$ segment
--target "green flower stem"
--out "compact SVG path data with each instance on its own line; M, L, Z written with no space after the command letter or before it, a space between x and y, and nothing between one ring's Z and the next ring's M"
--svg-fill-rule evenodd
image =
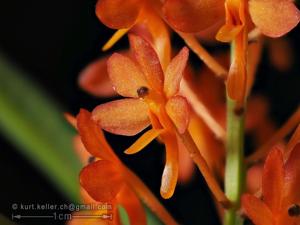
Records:
M244 112L240 113L235 112L236 102L231 99L227 96L227 128L226 151L226 157L225 180L225 193L226 195L232 203L233 207L227 210L226 210L224 218L224 225L239 225L244 223L242 219L237 212L240 202L240 197L242 193L245 179L244 172L244 150ZM234 53L234 43L231 46L231 52Z
M244 157L243 153L244 141L244 115L237 115L234 111L235 106L235 102L228 98L227 99L227 138L226 147L227 151L226 158L225 181L225 193L226 195L232 203L233 207L227 210L225 214L224 221L224 225L233 225L242 224L242 220L236 211L239 207L240 197L243 189L244 183L244 168L243 161Z

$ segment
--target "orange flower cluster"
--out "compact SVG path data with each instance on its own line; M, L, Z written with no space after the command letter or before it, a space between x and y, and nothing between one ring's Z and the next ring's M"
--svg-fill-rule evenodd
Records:
M131 224L143 225L147 223L140 199L167 224L177 224L174 220L139 179L120 161L104 138L102 130L119 135L132 136L140 133L150 126L124 153L131 154L139 152L156 138L166 146L166 160L161 181L160 194L165 199L172 197L179 177L186 182L192 176L193 161L198 167L217 201L226 207L232 206L220 186L224 178L225 162L225 100L224 81L228 97L236 103L236 113L243 113L243 109L253 83L263 44L260 34L273 38L282 36L295 27L300 21L300 12L291 0L125 0L98 0L96 7L97 17L107 26L113 29L118 29L109 41L104 45L103 50L107 50L129 32L130 51L126 50L101 59L91 64L83 71L79 79L80 86L91 94L102 97L119 95L125 98L99 105L91 113L82 109L74 123L78 130L80 137L79 143L84 145L84 150L97 159L84 167L80 174L80 183L90 200L98 202L110 202L114 205L113 212L116 217L111 223L119 224L117 205L122 205L128 213ZM244 195L242 203L246 215L257 225L299 224L300 200L296 187L299 186L300 174L298 165L300 158L300 145L295 144L299 138L298 130L292 144L287 145L289 158L284 161L283 149L272 150L265 162L262 178L262 188L263 200L249 194ZM267 117L267 103L260 97L250 97L245 130L252 132L257 145L264 144L246 163L262 159L271 148L285 137L300 121L300 109L295 113L283 128L276 132L273 124ZM172 53L169 27L183 38L187 46L202 59L210 71L202 70L200 78L196 78L194 69L187 65L189 53L188 48L184 47L172 58ZM228 42L232 43L231 62L224 57L213 57L200 45L198 37L212 37L221 42ZM257 45L253 46L248 43L257 38ZM270 141L265 144L265 140L271 137ZM213 77L211 70L219 78Z

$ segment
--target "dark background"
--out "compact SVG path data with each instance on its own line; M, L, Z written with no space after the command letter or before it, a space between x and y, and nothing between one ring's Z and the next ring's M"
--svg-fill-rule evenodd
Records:
M112 31L103 26L97 19L94 12L95 0L59 0L45 1L29 0L25 1L13 0L0 2L0 51L21 68L30 74L30 78L38 84L67 111L76 114L80 107L91 109L102 101L92 97L80 90L77 86L77 75L88 63L102 55L100 48L112 33ZM1 212L10 217L12 203L32 203L36 202L55 203L63 203L68 202L49 182L46 178L18 153L12 145L0 136L1 152L0 165L1 177L0 190ZM265 95L271 102L270 116L278 126L283 123L299 104L300 96L299 88L300 80L299 52L300 48L300 31L299 27L291 32L288 36L295 52L295 60L291 69L283 73L275 70L270 64L265 50L263 62L260 66L254 91ZM201 176L198 172L188 186L178 186L172 199L163 202L180 223L187 224L219 224L208 192ZM136 156L127 157L122 155L122 159L142 177L146 184L159 196L160 177L163 166L162 153L163 147L153 142L148 148ZM118 153L123 151L135 138L116 137L108 135L109 140ZM21 224L54 224L53 221L27 221L23 220ZM110 52L127 45L127 41L124 37ZM178 37L174 37L174 44L183 45ZM151 148L158 151L147 151Z

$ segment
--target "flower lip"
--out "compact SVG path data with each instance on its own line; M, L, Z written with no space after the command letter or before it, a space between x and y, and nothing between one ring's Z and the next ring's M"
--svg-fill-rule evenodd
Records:
M292 217L296 217L300 216L300 206L297 204L293 204L293 205L289 207L288 212L289 216Z
M137 93L140 98L142 98L146 97L149 93L149 88L148 88L144 86L141 87L137 89Z

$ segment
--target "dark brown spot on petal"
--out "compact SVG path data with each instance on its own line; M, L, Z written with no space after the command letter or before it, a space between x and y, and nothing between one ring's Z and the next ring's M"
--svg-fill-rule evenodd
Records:
M96 158L97 157L92 156L90 158L89 156L88 162L89 164L94 162Z
M144 87L140 87L137 91L137 93L140 98L143 98L149 94L149 89L148 88L143 86Z
M290 207L288 210L288 212L289 216L294 217L300 216L300 206L297 204L295 204L291 206Z

